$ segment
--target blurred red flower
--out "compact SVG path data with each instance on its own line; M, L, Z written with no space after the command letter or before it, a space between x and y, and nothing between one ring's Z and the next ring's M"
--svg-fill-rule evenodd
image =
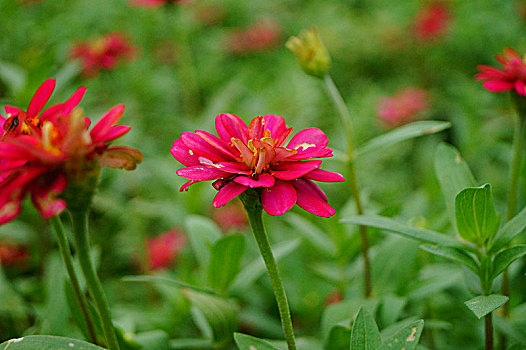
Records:
M125 147L109 147L110 142L124 135L130 130L130 126L116 125L124 110L124 106L120 105L114 107L104 115L94 127L88 130L91 120L83 115L81 110L73 108L81 101L86 88L79 88L67 102L47 108L37 119L38 114L49 98L55 86L55 79L47 79L35 94L26 112L15 107L9 107L8 114L3 126L4 130L0 144L0 184L0 224L13 220L20 212L23 198L29 193L35 206L46 219L60 214L66 207L66 201L59 196L67 189L69 180L83 181L87 176L103 167L123 168L132 171L142 160L142 155L139 151ZM12 125L5 127L10 120Z
M18 266L26 262L29 257L29 254L25 246L21 244L16 244L3 241L0 241L0 265L5 267L12 266Z
M148 249L149 267L153 270L168 268L172 265L177 257L183 250L186 244L186 237L179 231L174 229L148 240Z
M417 40L426 41L431 41L439 38L443 36L448 32L452 18L451 11L449 7L444 3L440 1L434 1L421 8L414 18L413 27L413 34Z
M230 203L223 207L214 209L213 214L213 220L216 222L223 232L227 232L232 229L236 229L241 230L247 227L248 223L248 218L246 213L240 202Z
M339 291L335 289L325 298L325 305L330 305L338 303L342 301L343 301L343 297Z
M128 39L124 37L121 33L115 32L104 35L94 40L79 43L72 48L70 56L74 59L80 59L82 63L82 73L87 77L94 77L102 70L112 70L123 59L129 60L132 59L137 47L130 45Z
M428 103L428 95L425 90L409 88L404 88L406 89L399 90L391 97L384 97L380 100L377 113L382 124L388 128L399 126L412 121L421 113L425 111L429 108Z
M184 2L184 0L130 0L131 4L136 5L134 6L151 7L160 7L164 5L173 4L177 3Z
M215 124L219 137L199 129L195 133L183 132L180 139L175 141L171 150L172 155L187 168L178 169L177 174L190 180L181 187L181 191L186 190L191 185L201 181L216 180L213 185L218 192L213 201L215 207L222 206L249 188L260 189L262 206L269 215L283 215L296 204L305 210L318 216L329 217L336 213L334 208L328 204L326 195L311 180L326 182L338 182L345 181L342 175L320 169L322 161L313 159L332 157L332 149L328 148L328 137L319 128L310 128L300 131L285 145L293 129L288 127L281 116L273 115L265 115L254 118L248 127L238 116L231 114L221 114L216 117Z
M280 44L281 34L281 26L279 23L272 21L261 21L244 30L239 30L230 34L228 38L228 50L233 53L240 55L263 51L277 46Z
M526 59L521 58L519 54L514 50L510 48L504 48L504 55L496 55L497 60L500 62L503 68L501 70L492 66L482 65L477 66L480 73L475 76L476 80L483 81L483 87L489 91L494 92L504 92L513 90L518 94L522 96L526 96L526 90L525 86L526 80Z

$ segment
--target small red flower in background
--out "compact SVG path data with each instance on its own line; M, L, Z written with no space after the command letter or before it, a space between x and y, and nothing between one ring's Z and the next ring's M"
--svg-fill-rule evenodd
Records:
M18 266L26 262L29 257L29 254L26 247L21 244L16 244L3 241L0 241L0 265L5 267L14 266Z
M174 229L148 240L148 247L149 267L153 270L157 270L170 267L174 262L177 257L182 251L186 244L186 237L177 230Z
M325 305L330 305L338 303L344 300L341 294L338 290L334 290L326 297L325 301Z
M240 55L263 51L277 46L280 44L281 34L281 27L278 23L271 21L260 21L248 28L247 29L238 31L231 34L228 39L228 48L230 52Z
M383 125L389 128L399 126L412 121L421 113L425 111L429 108L428 101L428 93L424 90L407 88L398 91L391 97L385 97L380 100L377 113Z
M422 8L420 10L414 18L413 29L413 33L416 39L423 41L431 41L439 38L443 36L448 32L452 18L451 11L449 7L444 3L440 1L434 1Z
M248 127L238 116L231 114L221 114L216 117L215 124L219 137L199 129L195 133L183 132L180 139L175 140L171 149L172 155L187 168L178 169L177 174L190 180L181 187L181 191L186 190L191 185L201 181L216 180L213 185L218 192L213 201L215 207L222 206L249 188L261 189L261 202L266 212L271 215L283 215L296 204L305 210L318 216L329 217L335 213L334 208L328 204L326 195L311 180L326 182L344 182L342 175L320 169L322 161L312 159L332 157L332 149L328 148L328 137L319 128L310 128L300 131L287 143L293 129L288 127L281 116L273 115L265 115L254 118Z
M74 108L84 96L85 88L78 89L67 102L47 108L37 119L38 112L43 108L54 88L55 82L52 78L43 83L34 96L26 112L14 107L8 107L8 117L3 126L4 130L0 146L0 220L0 224L13 220L20 213L22 201L27 194L31 194L32 202L46 220L61 213L66 207L66 201L59 196L67 189L69 179L82 180L89 173L103 167L123 168L132 171L142 160L142 155L139 151L125 147L109 147L110 142L124 135L130 130L130 126L116 125L124 110L124 106L118 105L109 110L89 132L91 120L83 116L80 110ZM15 124L6 126L10 122ZM11 126L17 124L16 129Z
M134 6L150 7L157 8L155 7L160 7L164 5L174 4L177 3L184 2L184 0L130 0L131 4L136 5Z
M475 76L476 80L483 81L483 87L489 91L494 92L500 92L513 91L522 96L526 96L526 59L524 59L514 50L510 48L504 48L504 55L496 55L497 60L502 64L502 70L491 66L484 65L480 65L476 68L481 72Z
M92 41L81 42L73 47L71 51L71 58L82 60L82 73L87 77L94 77L102 70L112 70L123 59L130 60L134 55L137 47L130 45L128 40L120 33L114 32L102 36Z
M213 214L213 220L216 222L223 232L227 232L234 229L241 230L247 227L248 223L248 218L246 212L239 201L235 203L230 203L223 207L214 209Z

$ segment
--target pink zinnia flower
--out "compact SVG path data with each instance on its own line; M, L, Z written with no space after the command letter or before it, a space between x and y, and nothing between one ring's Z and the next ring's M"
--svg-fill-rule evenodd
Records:
M451 13L449 7L441 1L437 1L429 3L429 4L421 9L414 19L413 33L416 39L423 41L430 41L443 36L448 31L451 20Z
M0 159L4 160L0 165L0 218L0 224L13 220L20 212L22 199L29 193L35 206L46 219L60 214L66 207L66 201L59 197L67 188L68 180L73 179L82 181L85 174L101 167L123 168L130 170L143 160L140 151L124 147L109 147L110 141L122 136L130 130L129 126L115 125L124 111L124 106L120 105L114 107L89 131L90 119L84 117L79 109L74 109L84 94L86 88L80 88L66 103L53 106L42 113L37 122L29 124L30 133L12 134L6 131L0 145ZM35 110L41 110L52 91L54 81L48 80L39 88L29 107L25 117L36 115Z
M476 80L481 81L483 80L483 87L492 92L504 92L513 90L518 94L522 96L526 96L526 91L525 87L526 79L526 59L521 58L519 54L514 50L510 48L504 48L504 55L496 55L497 60L500 62L503 68L500 70L494 67L485 65L480 65L477 67L480 73L475 76Z
M8 266L13 266L22 264L28 260L29 256L27 249L24 245L20 244L11 243L2 241L0 244L0 265L7 267Z
M428 96L425 90L408 88L397 91L393 97L385 97L380 100L377 113L383 125L387 127L396 127L412 121L421 113L428 109Z
M300 131L286 144L292 132L280 115L265 115L254 118L248 127L238 116L231 114L221 114L216 117L215 124L219 137L199 129L195 133L185 132L175 141L171 150L172 155L187 168L178 169L177 174L190 180L181 187L181 191L186 190L191 185L200 181L217 180L212 184L218 192L213 201L214 207L220 207L250 188L259 189L261 193L261 202L266 212L271 215L280 215L285 213L296 204L307 211L316 215L326 217L332 216L336 211L328 204L326 195L311 180L326 182L344 182L342 175L320 169L322 161L312 159L332 157L332 149L327 148L328 138L320 129L310 128Z
M244 30L239 31L232 33L228 39L228 47L231 52L238 55L264 51L279 45L281 37L281 27L278 23L271 21L261 21Z
M150 269L157 270L170 267L174 262L177 257L182 251L186 244L186 237L180 232L174 229L164 233L154 238L148 239L148 249L149 265Z
M246 212L239 201L236 203L231 203L223 207L214 209L213 214L213 220L216 222L223 232L227 232L232 229L243 229L247 227L248 223L248 218Z
M102 70L112 70L118 64L121 59L131 59L136 49L134 46L130 45L127 39L120 33L115 32L104 35L93 41L81 42L73 47L71 56L75 59L80 59L82 62L82 72L87 77L94 77Z

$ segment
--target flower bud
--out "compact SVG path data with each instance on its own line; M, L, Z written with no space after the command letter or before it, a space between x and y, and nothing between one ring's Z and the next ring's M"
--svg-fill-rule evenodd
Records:
M331 60L328 51L321 40L318 32L315 27L311 27L310 29L304 30L297 36L290 37L286 43L286 47L295 55L305 73L318 78L322 78L327 74L330 67Z

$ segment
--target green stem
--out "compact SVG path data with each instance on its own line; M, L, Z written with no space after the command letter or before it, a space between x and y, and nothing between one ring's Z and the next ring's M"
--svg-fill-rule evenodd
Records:
M339 91L331 77L327 74L324 79L325 86L335 106L338 111L345 134L347 145L347 162L349 174L348 181L351 187L352 194L355 199L357 214L360 215L364 214L354 163L354 131L352 127L350 114L344 101ZM364 294L367 298L371 296L372 282L370 261L368 252L369 248L367 230L366 226L360 225L359 229L361 240L361 251L364 267L363 266L364 284Z
M62 222L59 216L57 216L50 219L51 224L56 234L59 248L63 260L78 303L84 318L89 336L92 343L97 344L97 340L92 318L88 308L88 304L82 291L73 264L73 260Z
M516 207L518 195L518 189L522 156L524 145L524 132L526 124L526 118L519 115L517 119L516 124L513 141L513 157L512 162L507 207L507 222L514 217L516 213Z
M493 330L492 313L490 313L485 316L485 350L492 350L494 349Z
M278 306L283 329L288 348L290 350L297 350L294 335L293 328L289 306L278 268L271 249L270 244L263 225L262 218L262 207L259 201L259 192L257 196L244 193L241 197L247 213L251 227L253 232L261 254L265 263Z
M106 340L106 344L109 350L119 350L119 347L111 317L108 303L105 296L102 286L90 258L90 249L88 223L88 210L71 211L73 228L79 261L90 293L94 300L101 318L104 333Z

